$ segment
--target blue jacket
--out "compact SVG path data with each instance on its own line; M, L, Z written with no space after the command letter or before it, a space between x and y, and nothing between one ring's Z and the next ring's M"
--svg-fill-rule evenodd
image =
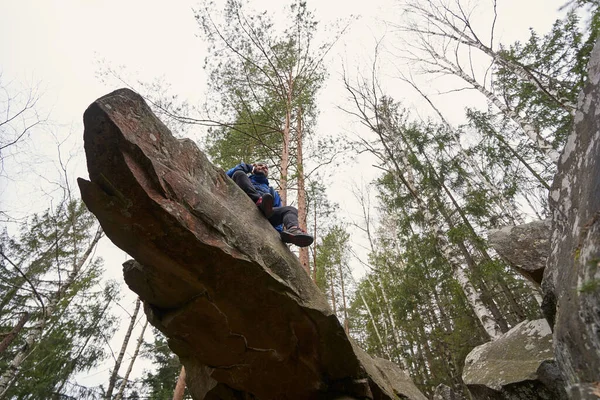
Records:
M273 196L274 200L273 207L281 207L281 199L277 191L272 188L269 184L268 178L263 175L257 175L251 174L253 167L251 164L247 164L243 162L233 167L225 173L231 178L236 171L240 170L248 174L250 173L249 178L253 185L256 190L261 194L269 193ZM277 226L273 226L280 232L284 229L281 224Z

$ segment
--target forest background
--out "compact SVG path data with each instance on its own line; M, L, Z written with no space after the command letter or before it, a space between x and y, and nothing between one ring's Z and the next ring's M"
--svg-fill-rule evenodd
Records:
M90 102L116 88L126 85L143 94L176 135L193 138L217 165L227 168L240 161L269 160L274 180L288 203L297 205L306 228L316 236L316 245L298 255L350 333L369 353L389 359L404 367L427 395L441 382L462 391L461 370L465 355L475 346L494 338L526 318L539 318L539 292L518 276L485 244L488 230L546 217L548 210L547 193L570 123L592 44L598 35L598 1L460 1L290 2L275 10L264 1L207 3L113 2L3 2L0 6L0 142L1 178L0 379L0 398L136 398L170 398L180 367L160 336L148 328L138 302L121 281L121 263L128 258L106 239L80 201L74 179L87 176L83 152L81 115Z

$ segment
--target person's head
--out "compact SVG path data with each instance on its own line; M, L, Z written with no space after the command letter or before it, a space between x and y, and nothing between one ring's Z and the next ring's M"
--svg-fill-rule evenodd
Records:
M262 161L258 161L253 164L254 166L252 173L256 175L263 175L267 178L268 174L269 169L267 163Z

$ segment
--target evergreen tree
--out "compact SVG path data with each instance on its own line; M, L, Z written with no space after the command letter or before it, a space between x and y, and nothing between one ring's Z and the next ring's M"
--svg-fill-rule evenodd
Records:
M117 292L117 285L109 281L102 289L100 282L102 271L102 260L92 255L103 233L81 201L65 201L57 207L32 216L22 227L19 235L11 236L4 230L0 251L2 272L0 310L1 308L0 331L10 332L24 313L31 316L0 355L0 397L27 399L35 399L66 395L76 392L81 397L85 392L70 380L76 372L86 371L95 366L106 357L105 338L112 336L115 321L109 310Z
M159 331L154 330L154 342L150 345L146 345L144 351L145 357L150 359L153 363L155 367L154 371L146 371L142 380L143 387L147 388L147 398L153 400L159 400L172 398L181 369L181 364L177 356L170 350L164 337ZM191 398L187 388L186 387L184 398Z
M333 148L332 141L320 141L318 149L308 154L305 145L317 115L316 96L325 78L324 58L343 31L336 31L331 42L316 44L314 37L318 23L304 1L293 1L289 8L287 28L280 32L276 30L270 16L266 13L247 13L247 2L237 0L228 0L225 7L223 23L218 23L214 17L216 13L207 6L196 15L211 46L207 66L210 72L212 89L220 99L220 113L226 121L222 127L210 130L207 145L209 153L216 162L227 168L241 161L265 159L278 166L278 172L270 177L278 180L278 188L283 205L291 204L293 198L287 191L295 188L300 228L307 230L308 212L306 190L309 173L306 168L307 160L312 158L317 165L329 158ZM310 273L308 248L303 248L299 250L300 260L306 271Z
M481 167L480 174L474 174L472 168L485 163L485 155L475 147L463 149L454 138L458 132L446 123L411 122L403 109L390 98L371 89L380 87L377 83L353 86L347 81L348 89L364 124L375 134L372 140L362 139L360 146L378 158L380 167L384 172L377 184L383 222L372 248L370 263L372 269L361 283L352 307L354 317L366 323L367 333L358 334L358 338L372 351L393 360L407 369L423 391L428 392L441 381L460 390L462 385L460 378L464 357L474 346L497 336L524 319L539 316L539 311L532 292L524 280L516 276L505 263L488 250L483 236L487 228L502 219L510 221L506 212L519 190L494 192L486 189L488 183L495 184L495 175L489 174L487 183L477 179L490 172ZM463 155L473 157L473 161L465 164Z
M339 225L334 225L323 235L320 242L316 247L316 283L329 299L333 309L344 324L347 331L348 329L349 285L350 280L349 259L349 235L343 227Z

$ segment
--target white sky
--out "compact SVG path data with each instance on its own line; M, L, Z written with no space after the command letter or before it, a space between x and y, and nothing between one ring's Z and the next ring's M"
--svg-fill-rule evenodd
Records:
M128 74L148 82L160 76L171 84L174 93L194 101L202 98L206 78L202 70L204 49L192 11L196 1L181 0L167 1L161 0L0 0L0 69L3 85L12 80L14 86L39 84L44 94L39 106L40 110L50 112L53 126L32 132L32 148L52 158L55 141L50 134L65 135L71 131L70 148L82 150L82 115L87 106L97 98L117 88L103 83L96 77L101 60L114 67L125 65ZM331 56L330 80L322 92L322 109L318 131L338 134L354 130L355 124L334 107L343 103L346 96L338 79L342 59L348 60L352 66L371 56L373 43L384 31L383 20L395 19L395 0L308 0L309 6L316 9L317 17L326 22L353 14L362 16ZM517 39L527 40L529 26L541 33L547 32L563 1L549 0L498 0L499 17L497 35L499 41L509 43ZM36 193L46 182L23 173L11 181L0 181L0 205L22 211L31 206ZM329 194L333 200L340 203L345 214L357 209L348 190L351 181L370 180L377 174L367 161L359 159L356 163L331 173L331 178L339 181L338 187ZM128 258L106 241L97 253L105 257L109 275L119 280L121 263ZM81 383L88 384L106 383L111 360ZM441 99L441 107L448 111L451 120L460 115L464 105ZM395 95L406 100L408 104L419 103L408 89L398 85ZM85 165L80 162L75 165L75 176L87 177ZM254 2L257 9L271 8L275 1L259 0ZM130 295L122 304L132 310L134 296ZM113 342L113 351L119 351L119 335ZM490 2L481 0L482 10ZM47 204L49 197L43 197L42 205Z

